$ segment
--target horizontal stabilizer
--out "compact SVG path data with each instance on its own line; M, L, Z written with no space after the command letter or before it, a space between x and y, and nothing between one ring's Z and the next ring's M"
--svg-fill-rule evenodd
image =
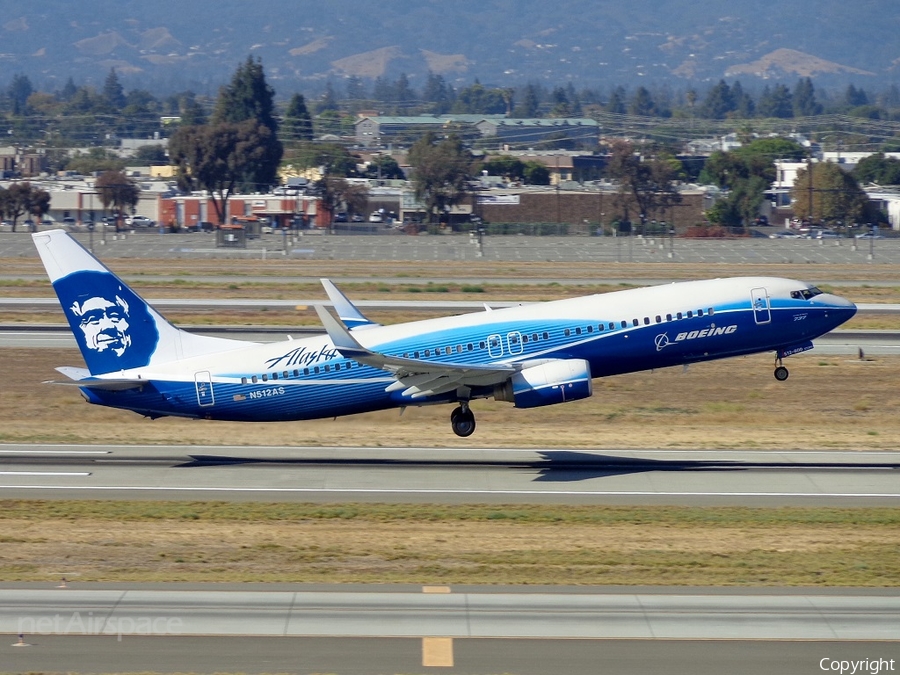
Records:
M148 385L147 380L132 378L94 378L86 368L64 366L55 369L72 380L66 382L50 381L45 381L46 384L58 384L110 391L119 391L138 388Z

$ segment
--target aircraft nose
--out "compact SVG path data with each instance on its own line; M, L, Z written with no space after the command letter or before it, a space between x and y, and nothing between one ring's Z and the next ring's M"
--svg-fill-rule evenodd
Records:
M842 297L829 294L822 294L821 300L827 309L829 318L836 320L834 325L839 325L847 321L857 313L857 306L852 302Z

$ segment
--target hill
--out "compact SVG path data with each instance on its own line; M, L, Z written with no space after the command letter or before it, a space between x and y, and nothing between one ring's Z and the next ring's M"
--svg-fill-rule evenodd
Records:
M6 74L23 73L44 89L60 88L70 76L78 83L101 83L111 67L116 69L125 86L171 91L188 88L211 95L249 53L259 56L278 92L319 90L330 77L336 82L351 75L370 80L407 73L413 86L421 86L428 71L441 74L451 84L467 86L477 78L484 84L509 86L535 81L551 86L572 82L577 88L662 83L702 85L736 75L752 85L752 79L778 77L791 84L799 77L877 87L889 84L900 55L897 35L900 23L894 0L848 3L841 0L758 0L754 3L702 0L688 3L672 0L574 0L557 4L527 0L385 0L378 3L338 0L328 2L259 0L253 3L225 0L212 4L198 0L157 0L153 3L123 3L116 0L94 0L76 5L65 0L7 0L0 23L0 61Z

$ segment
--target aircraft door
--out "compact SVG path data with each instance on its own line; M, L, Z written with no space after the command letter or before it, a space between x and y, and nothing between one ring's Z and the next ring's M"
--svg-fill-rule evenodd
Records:
M488 348L489 356L493 358L497 358L503 355L503 344L502 337L498 334L493 334L488 337Z
M765 324L770 323L771 319L769 297L764 287L751 289L751 299L754 315L755 324Z
M523 350L522 336L518 331L514 331L507 334L507 342L509 353L512 355L520 354Z
M205 407L214 405L214 394L210 371L200 371L195 373L195 385L198 403L201 407Z

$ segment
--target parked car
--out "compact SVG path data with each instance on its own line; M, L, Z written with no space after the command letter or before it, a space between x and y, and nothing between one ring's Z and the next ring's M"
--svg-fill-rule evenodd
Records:
M333 222L348 222L348 214L345 212L336 212L333 218Z
M376 210L371 213L368 220L371 223L380 223L384 222L384 217L381 211Z
M885 237L873 231L868 231L856 235L855 238L858 239L882 239Z
M351 217L351 221L354 222L364 222L364 217L360 214L356 214L355 212Z
M776 232L770 234L768 238L779 239L793 239L802 238L801 234L795 231L791 230L784 230Z
M135 215L125 219L125 224L133 227L152 227L155 223L148 217L141 215Z
M814 230L811 230L809 234L810 238L815 239L834 239L839 238L839 234L833 230L827 229L818 229Z

